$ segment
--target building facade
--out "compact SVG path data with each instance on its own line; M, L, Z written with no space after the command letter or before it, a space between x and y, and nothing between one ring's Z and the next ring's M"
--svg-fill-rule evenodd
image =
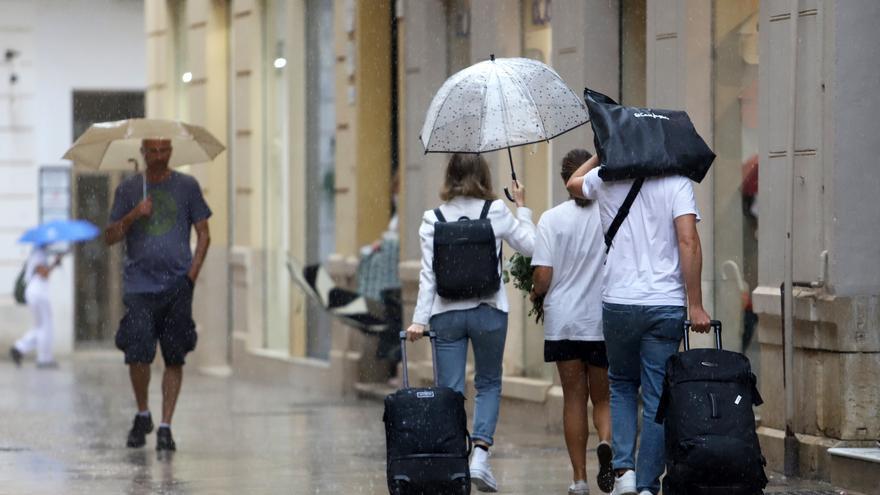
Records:
M389 219L394 175L399 177L400 272L406 323L417 294L419 252L417 231L422 212L436 205L446 156L425 154L417 136L432 95L453 72L490 57L526 56L550 63L576 92L586 85L630 105L684 109L719 156L708 176L695 187L702 220L704 305L724 324L725 347L748 354L758 374L766 403L759 409L761 437L770 468L782 469L785 385L794 386L794 432L800 448L800 474L859 489L876 486L877 466L858 453L843 458L834 447L867 447L880 436L880 391L876 377L880 367L880 231L878 207L868 199L880 186L870 150L870 120L880 103L873 90L880 81L875 53L880 7L871 1L773 0L372 0L149 0L145 3L148 70L147 115L181 118L205 125L229 144L229 151L211 164L193 166L214 211L212 247L197 302L201 341L198 365L343 393L353 393L355 383L384 380L372 356L376 340L327 319L291 283L285 268L289 256L306 263L324 262L340 284L353 284L359 248L379 238ZM511 304L504 384L508 419L543 410L548 426L557 429L561 396L553 368L542 363L542 330L528 319L523 296L508 288ZM550 141L513 150L513 158L536 216L567 198L557 167L571 147L593 148L588 125ZM781 286L789 261L794 282L794 377L783 377ZM431 376L426 345L413 348L413 373L425 380ZM487 153L499 191L508 177L506 157Z
M93 122L143 116L143 97L146 80L142 3L111 0L1 0L0 5L0 282L0 348L8 349L33 323L27 307L15 304L12 297L13 284L31 248L16 241L25 231L43 221L68 217L85 218L103 226L118 174L73 171L69 161L60 159L74 140ZM69 354L75 347L111 339L120 315L121 253L94 242L72 248L73 252L52 275L50 285L54 328L54 350L57 355ZM101 20L94 18L93 11L101 10Z

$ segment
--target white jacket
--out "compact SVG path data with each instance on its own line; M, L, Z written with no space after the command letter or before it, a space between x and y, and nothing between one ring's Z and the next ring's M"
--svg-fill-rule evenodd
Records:
M502 282L498 292L482 299L450 300L437 296L435 275L433 268L433 255L434 225L437 219L432 209L424 212L422 224L419 230L422 252L422 266L420 275L419 294L413 318L414 323L428 325L431 316L449 311L471 309L485 303L505 312L509 309L506 293ZM516 218L501 199L493 201L487 216L491 222L496 240L496 249L500 249L502 240L508 242L512 248L526 256L532 256L536 234L536 230L532 218L532 211L525 207L517 208ZM473 219L479 218L485 201L477 198L457 197L439 206L446 220L453 221L463 216Z

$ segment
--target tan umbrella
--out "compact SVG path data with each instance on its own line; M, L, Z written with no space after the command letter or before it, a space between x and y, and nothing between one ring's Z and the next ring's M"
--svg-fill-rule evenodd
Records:
M86 132L82 134L62 158L74 161L77 166L94 169L111 170L130 170L133 161L136 171L142 158L140 150L143 139L170 139L173 149L168 166L179 166L207 162L211 161L226 148L212 134L202 127L172 120L136 118L118 121L93 124Z

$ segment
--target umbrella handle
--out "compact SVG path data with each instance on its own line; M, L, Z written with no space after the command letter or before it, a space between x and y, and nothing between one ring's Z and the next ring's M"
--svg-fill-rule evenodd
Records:
M146 173L145 169L142 175L143 176L142 185L142 200L146 200L147 196ZM136 173L139 172L139 162L133 158L129 158L127 163L133 163L134 167Z
M513 166L512 154L510 148L507 148L511 172L512 179L515 184L517 180L514 167ZM515 200L509 191L508 187L504 187L504 192L507 198L511 202L515 202Z

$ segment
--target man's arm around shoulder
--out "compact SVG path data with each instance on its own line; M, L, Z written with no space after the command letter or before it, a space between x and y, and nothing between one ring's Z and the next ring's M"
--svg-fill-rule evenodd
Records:
M703 307L701 285L702 255L700 238L696 228L696 214L686 214L676 217L674 221L678 242L681 269L687 292L688 314L691 321L693 330L702 333L708 332L710 317Z
M594 155L580 166L571 176L567 182L566 187L570 195L576 198L583 199L590 199L585 197L583 189L584 178L587 173L595 167L598 162L598 156Z

